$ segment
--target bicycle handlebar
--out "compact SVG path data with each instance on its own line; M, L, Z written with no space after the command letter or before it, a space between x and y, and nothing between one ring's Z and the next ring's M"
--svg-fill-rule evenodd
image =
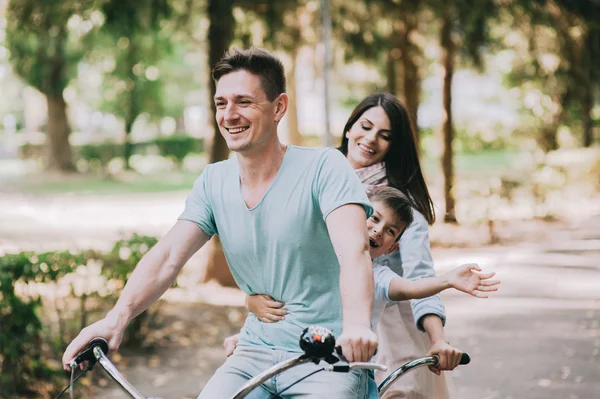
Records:
M378 391L380 396L384 394L396 380L408 372L420 367L427 366L439 367L439 355L434 355L413 360L406 363L397 369L387 377L382 382L378 387ZM469 364L471 360L469 355L466 353L462 353L459 365L464 365Z
M311 362L317 364L322 361L326 363L322 370L336 372L347 372L357 369L374 369L386 371L387 367L381 364L360 362L350 363L344 359L339 348L335 348L335 339L330 331L324 328L312 326L305 329L300 338L300 345L304 353L275 365L251 379L234 394L233 399L243 399L257 387L270 378L298 365ZM71 366L75 367L84 361L90 362L90 369L97 362L118 385L134 399L147 399L136 390L120 373L106 355L108 351L108 343L102 338L94 338L88 345L85 350L72 361ZM439 366L439 358L436 354L408 362L389 375L378 387L379 394L383 395L392 384L403 375L412 370L424 366ZM470 357L467 353L463 353L460 362L461 366L470 363ZM337 349L338 355L334 354Z
M312 326L305 329L300 338L300 346L305 353L279 363L261 373L250 380L234 394L233 399L243 399L257 387L270 378L288 369L302 364L311 362L317 364L322 361L327 362L322 370L336 372L347 372L357 369L375 369L386 371L387 367L379 364L362 362L350 363L344 359L339 349L335 345L335 339L330 330L320 327ZM102 338L94 338L88 345L85 351L72 361L72 368L84 361L91 362L90 369L97 361L101 366L118 385L134 399L147 399L134 388L120 373L106 355L108 351L108 343ZM337 349L339 354L334 354Z

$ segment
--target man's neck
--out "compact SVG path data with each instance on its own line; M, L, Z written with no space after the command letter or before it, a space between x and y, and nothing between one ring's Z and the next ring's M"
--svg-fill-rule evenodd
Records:
M240 178L243 185L252 186L259 185L265 182L270 182L276 175L282 163L286 150L286 146L280 143L278 139L258 151L238 153L237 158L240 171Z

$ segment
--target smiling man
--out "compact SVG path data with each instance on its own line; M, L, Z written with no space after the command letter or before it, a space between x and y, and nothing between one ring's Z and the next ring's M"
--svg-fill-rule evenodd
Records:
M300 352L298 339L304 327L315 324L330 328L336 335L346 357L351 361L369 361L375 350L378 340L370 328L373 281L366 221L372 210L358 178L344 156L336 149L312 149L282 145L278 137L278 126L288 107L283 66L277 58L260 48L230 52L214 67L216 116L220 131L236 158L207 166L194 185L183 212L174 226L138 264L115 306L105 318L85 328L69 346L63 357L64 368L92 337L101 336L106 338L112 351L118 348L127 324L161 296L172 283L187 260L215 234L220 237L229 266L238 285L246 294L263 293L285 303L289 313L281 323L263 323L252 314L247 317L237 349L217 371L200 394L200 398L228 398L248 380L271 366ZM362 397L366 390L366 375L363 370L347 373L319 373L287 390L282 396L307 395L311 397L352 398ZM263 385L252 398L268 398L317 368L315 364L306 364L287 372Z

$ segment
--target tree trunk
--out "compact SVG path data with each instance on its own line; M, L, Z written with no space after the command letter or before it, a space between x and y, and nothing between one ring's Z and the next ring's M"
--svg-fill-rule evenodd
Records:
M125 170L131 170L130 159L133 152L133 145L131 142L131 136L133 124L141 111L138 101L136 90L139 90L138 83L139 85L138 78L134 72L134 68L138 61L138 58L136 52L136 47L131 39L128 51L127 68L127 75L132 86L131 90L125 91L122 95L128 96L127 100L127 109L125 113L125 136L123 152L124 164Z
M594 106L594 85L590 85L584 88L584 92L581 99L582 116L583 130L583 147L590 147L593 143L593 134L594 124L591 113Z
M72 150L69 142L70 128L67 117L66 106L62 93L46 95L48 116L47 129L47 167L49 171L71 172L76 170L72 159Z
M550 124L542 127L538 141L540 148L545 152L554 151L558 149L558 132L560 127L564 120L566 114L571 102L573 92L567 88L558 96L554 98L560 105L560 109L552 116Z
M208 5L208 15L210 20L210 24L207 39L209 46L209 55L208 59L210 72L228 49L233 36L235 21L232 14L233 4L232 0L209 0ZM216 108L213 100L216 90L216 86L211 74L210 81L210 97L209 102L211 106L214 133L209 152L209 164L229 158L229 150L224 139L220 133L218 125L214 116L216 113Z
M445 212L444 221L447 223L456 223L454 191L453 139L454 139L454 132L452 116L452 94L451 90L455 65L455 44L452 37L452 19L450 13L446 11L442 22L441 33L442 59L444 70L443 93L443 105L445 113L442 129L443 135L443 147L442 164L444 180Z
M390 94L397 95L398 90L397 79L396 63L395 52L399 49L393 48L388 52L386 62L386 78L387 80L386 89Z
M417 113L420 100L421 78L419 63L419 50L415 44L411 42L410 36L417 28L415 16L408 12L403 14L403 20L401 29L399 33L399 44L402 54L401 60L402 64L401 72L402 74L402 97L405 105L412 118L413 126L418 143L417 144L419 149L420 134L419 136Z
M131 141L131 137L132 127L135 120L128 117L125 122L125 138L123 146L123 150L124 168L127 170L131 170L130 159L132 155L133 151L133 145Z
M209 44L209 72L214 67L228 49L233 36L234 27L235 23L232 12L233 7L232 0L208 0L208 14L210 21L210 25L207 39ZM219 238L215 236L207 243L206 255L202 259L204 274L200 281L215 281L224 286L236 286L224 255ZM229 150L224 139L220 133L215 117L216 109L213 99L216 91L216 84L210 75L210 97L209 101L211 105L214 134L210 145L208 162L212 163L227 159L229 155Z
M201 268L203 272L200 278L200 282L205 282L214 281L223 286L232 287L237 287L226 260L220 240L218 236L213 236L211 240L206 244L206 248L201 250L207 255L201 257Z
M290 144L301 146L303 142L303 137L299 131L297 99L296 84L296 67L297 57L299 49L295 48L291 53L291 66L288 75L289 78L287 86L287 90L290 101L288 111L288 124Z

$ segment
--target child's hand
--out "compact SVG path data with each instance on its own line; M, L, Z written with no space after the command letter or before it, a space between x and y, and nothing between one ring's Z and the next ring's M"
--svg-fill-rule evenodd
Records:
M500 284L500 281L496 280L488 280L495 275L495 272L485 273L476 273L482 271L478 264L465 264L447 273L446 276L448 282L451 287L479 298L487 298L488 296L486 292L498 291L496 285Z
M225 348L226 356L229 357L233 352L236 347L239 340L240 335L239 333L232 336L230 336L224 339L223 346Z
M267 323L276 322L284 319L284 316L289 312L285 309L281 309L286 303L276 301L268 295L260 294L258 295L254 295L248 296L247 301L248 310L256 315L259 320Z

